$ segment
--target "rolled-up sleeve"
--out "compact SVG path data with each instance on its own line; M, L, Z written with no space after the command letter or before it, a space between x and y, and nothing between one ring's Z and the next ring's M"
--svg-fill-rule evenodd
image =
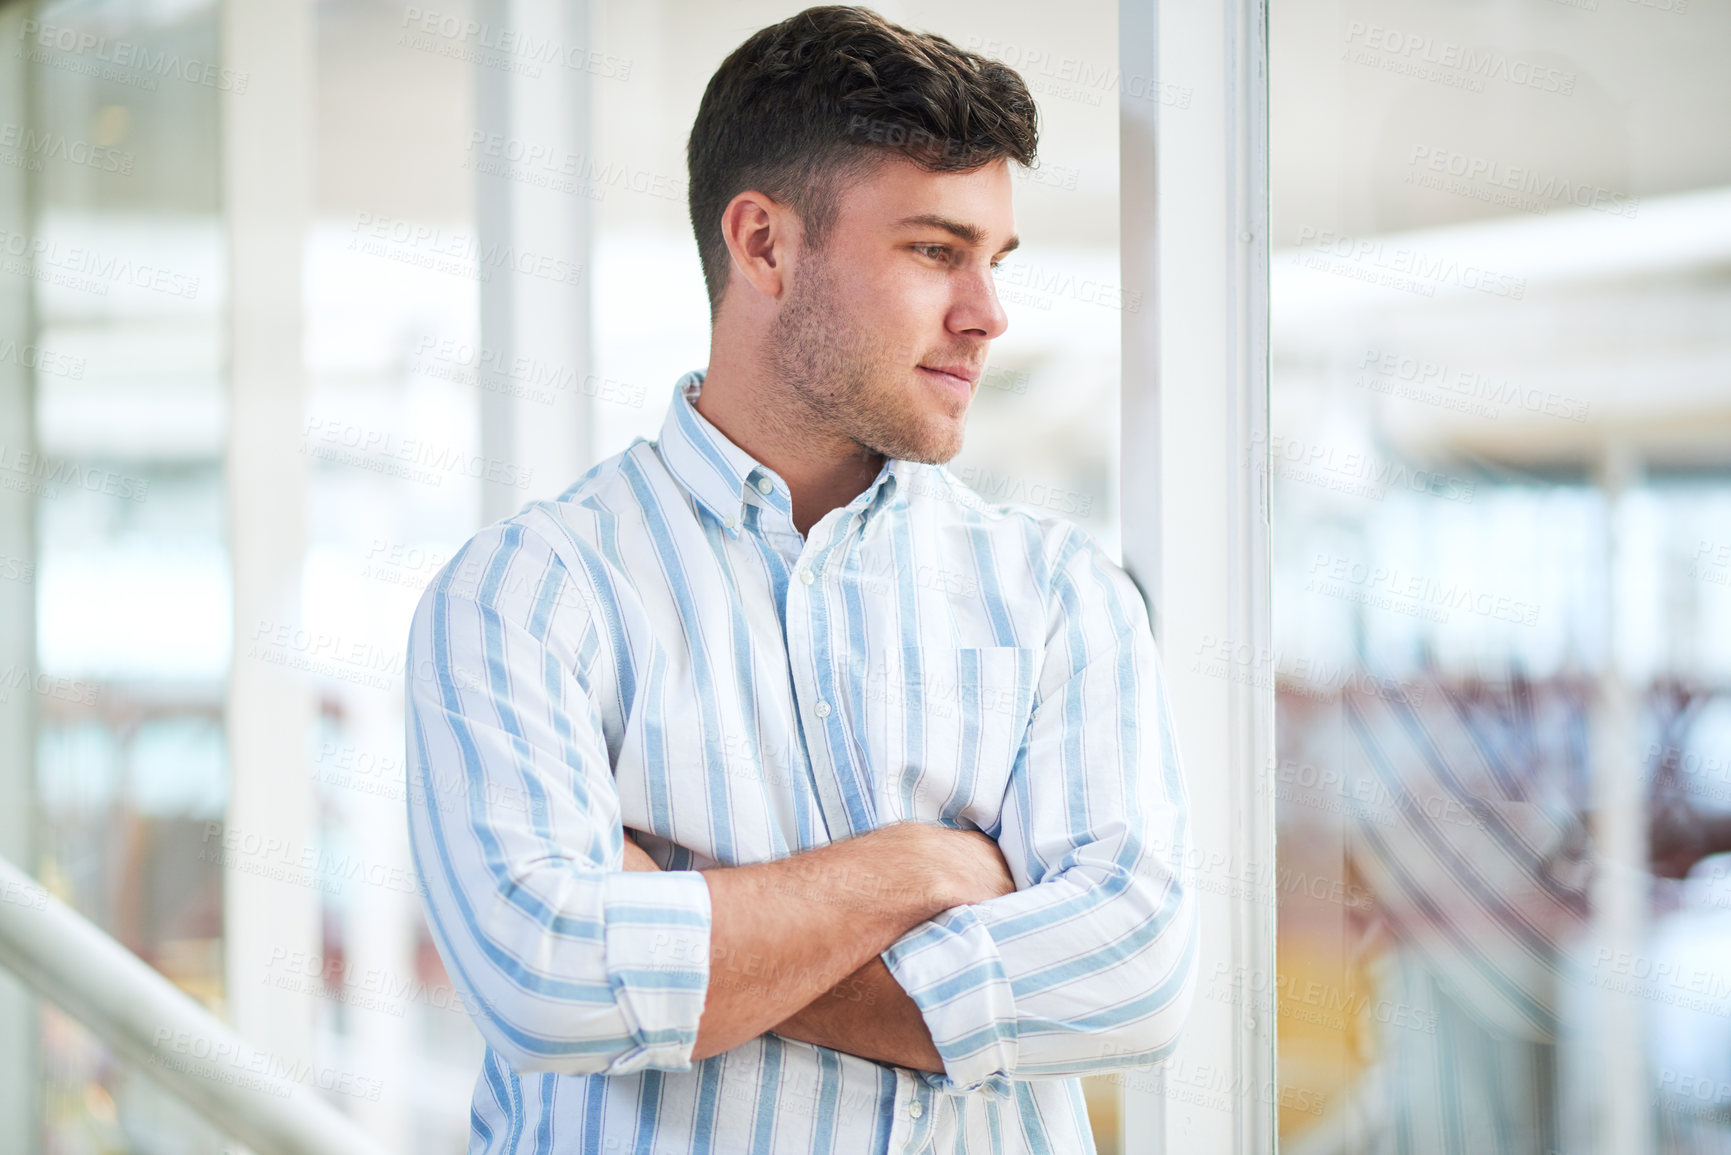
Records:
M882 954L893 975L919 1006L946 1069L925 1079L944 1090L1007 1092L1005 1080L1076 1076L1158 1062L1173 1049L1193 997L1197 925L1194 898L1181 882L1180 868L1187 842L1186 795L1144 602L1127 575L1078 531L1054 576L1045 659L1024 743L1012 771L996 838L1020 889L990 902L953 909L912 929Z
M711 910L707 885L697 872L624 873L619 806L599 712L586 672L606 620L573 556L562 556L519 517L478 534L427 587L411 625L406 668L409 831L424 901L437 946L488 1044L517 1070L579 1074L688 1069L707 988Z

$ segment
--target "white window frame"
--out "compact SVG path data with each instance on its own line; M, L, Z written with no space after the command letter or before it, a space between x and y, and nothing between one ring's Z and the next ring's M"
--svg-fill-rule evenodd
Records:
M1119 0L1121 260L1127 306L1122 322L1121 495L1123 555L1150 601L1190 798L1192 850L1186 857L1186 880L1198 890L1201 924L1198 996L1176 1053L1150 1077L1125 1079L1121 1149L1129 1155L1185 1151L1274 1152L1277 1138L1274 801L1267 784L1275 755L1268 480L1268 268L1267 13L1265 0Z

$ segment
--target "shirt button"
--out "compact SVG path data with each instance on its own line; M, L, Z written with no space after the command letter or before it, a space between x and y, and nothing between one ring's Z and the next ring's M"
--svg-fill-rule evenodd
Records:
M826 717L830 714L831 708L827 701L820 700L816 703L815 710L816 714L821 718Z
M908 1113L911 1118L918 1119L923 1115L923 1108L920 1102L914 1101L909 1103L908 1108Z
M800 580L803 584L808 586L812 585L815 579L813 574L810 569L801 569L799 576Z
M767 495L773 491L774 487L773 482L766 477L761 477L757 482L757 487L760 493Z
M730 530L734 529L736 525L736 518L729 516L724 519L724 527Z

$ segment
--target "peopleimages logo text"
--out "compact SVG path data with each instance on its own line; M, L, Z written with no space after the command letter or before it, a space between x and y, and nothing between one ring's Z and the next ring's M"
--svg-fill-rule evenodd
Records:
M249 78L247 74L165 50L154 51L147 45L109 38L77 27L26 19L20 22L18 37L40 49L84 56L118 68L133 70L160 78L174 78L238 95L246 93Z
M1492 80L1566 96L1574 94L1577 77L1575 73L1517 57L1495 49L1477 48L1419 33L1360 21L1350 21L1346 28L1347 53L1356 47L1373 54L1370 58L1354 62L1376 65L1378 55L1385 61L1444 70L1477 82Z
M1525 298L1526 278L1492 270L1473 261L1427 253L1374 238L1358 237L1306 225L1299 228L1296 239L1297 247L1326 257L1337 258L1343 267L1340 271L1369 280L1382 273L1398 275L1421 283L1449 285L1494 296L1517 300Z

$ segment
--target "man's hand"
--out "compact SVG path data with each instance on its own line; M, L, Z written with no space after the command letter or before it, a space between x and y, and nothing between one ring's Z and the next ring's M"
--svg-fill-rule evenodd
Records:
M930 851L940 872L951 887L944 908L979 903L1014 892L1016 888L1009 867L996 842L982 832L939 827L933 828L938 835Z

